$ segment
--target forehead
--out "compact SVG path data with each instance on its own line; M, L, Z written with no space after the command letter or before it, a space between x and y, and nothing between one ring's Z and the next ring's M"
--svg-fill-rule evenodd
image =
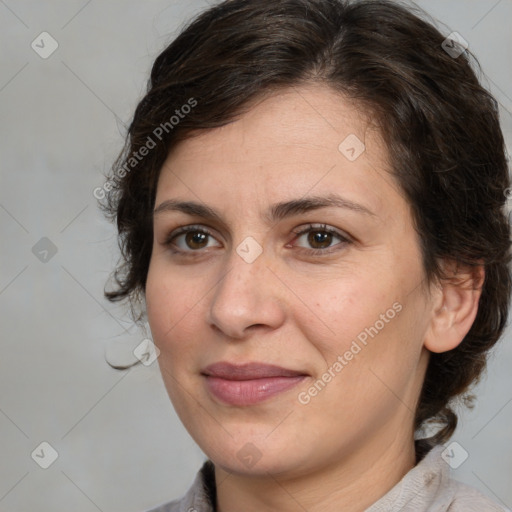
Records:
M259 157L269 159L276 156L274 149L293 145L297 147L314 148L338 156L338 144L351 134L364 141L368 150L387 149L383 146L377 127L371 123L373 116L367 112L353 100L325 85L317 84L308 84L298 87L290 87L251 101L249 109L227 125L210 130L202 130L194 132L195 136L179 143L171 152L176 158L187 159L191 152L198 151L208 157L219 158L242 156L237 150L243 146L244 150L260 149L262 144L266 144L266 152ZM369 137L373 140L363 140ZM236 140L237 146L232 145Z
M364 196L377 207L382 201L380 191L386 193L386 187L397 188L391 176L388 153L376 126L368 122L368 116L352 101L326 86L316 84L283 90L256 102L249 110L227 125L202 132L177 144L171 152L162 169L157 191L157 201L173 194L196 195L195 199L205 200L217 191L224 194L225 202L236 195L237 201L249 200L256 194L261 201L286 199L285 195L295 198L310 192L321 193L335 190L350 195Z

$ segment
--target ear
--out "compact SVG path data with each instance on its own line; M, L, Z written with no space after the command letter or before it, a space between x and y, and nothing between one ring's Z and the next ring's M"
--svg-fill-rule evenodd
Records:
M485 271L483 265L473 266L462 266L454 262L443 262L444 277L437 285L432 294L432 316L429 328L425 336L424 343L425 348L436 353L446 352L455 348L460 344L472 326L477 314L479 301L485 277Z

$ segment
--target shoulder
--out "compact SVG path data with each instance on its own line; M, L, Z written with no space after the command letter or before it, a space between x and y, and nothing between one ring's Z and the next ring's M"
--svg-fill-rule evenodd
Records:
M483 511L494 512L506 512L506 509L502 507L492 500L476 489L451 478L447 481L452 495L452 502L446 512L479 512Z
M435 446L422 458L420 462L405 475L402 480L385 495L364 512L509 512L476 489L460 482L451 477L449 466L443 458L444 446Z

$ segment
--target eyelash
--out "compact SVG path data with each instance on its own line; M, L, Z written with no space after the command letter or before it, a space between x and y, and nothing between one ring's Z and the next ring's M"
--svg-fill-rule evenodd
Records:
M331 254L342 249L338 246L344 246L352 242L346 235L341 232L333 228L329 228L326 224L310 224L304 228L300 228L292 231L294 235L298 238L303 235L311 231L321 232L331 234L339 238L340 242L326 249L305 249L301 248L309 254L314 256L318 255L322 256Z
M353 242L347 236L337 230L330 228L325 224L314 225L310 223L307 227L294 230L292 232L295 236L294 240L311 231L322 232L331 234L337 237L342 241L327 249L309 249L299 248L310 255L315 256L319 255L322 256L328 255L334 252L341 250L340 246L344 246ZM177 231L173 231L164 241L164 245L169 247L172 252L176 254L190 254L202 252L199 250L187 250L177 249L174 240L179 236L190 232L203 234L208 236L214 238L213 234L206 228L192 225L179 228Z

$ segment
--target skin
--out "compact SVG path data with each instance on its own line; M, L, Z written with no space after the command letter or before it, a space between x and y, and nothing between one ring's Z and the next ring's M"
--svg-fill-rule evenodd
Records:
M414 229L410 207L390 173L389 156L376 128L366 122L354 103L323 85L309 84L275 93L262 100L234 122L180 142L170 154L161 171L156 194L156 208L168 199L195 201L215 209L222 220L211 220L175 211L162 211L154 215L154 242L146 288L148 320L155 344L160 348L159 364L170 399L189 433L215 465L219 511L335 511L362 511L383 496L415 465L413 434L414 413L431 350L438 353L455 347L468 331L476 315L479 293L474 287L426 283L417 233ZM296 387L255 405L243 407L224 404L209 394L200 370L217 361L269 363L304 372L309 376ZM372 214L347 208L331 207L309 211L269 223L264 214L272 204L310 196L323 196L333 192L369 210ZM306 405L297 400L347 351L360 333L374 324L397 302L402 308ZM352 162L337 147L350 134L355 134L367 149ZM250 264L237 253L237 247L250 235L264 251ZM316 225L309 234L324 233L318 223L339 231L349 242L334 235L325 241L292 232L297 228L306 229L310 223ZM182 235L165 244L179 227L199 225L212 233L203 240ZM251 467L237 455L241 449L260 457Z

